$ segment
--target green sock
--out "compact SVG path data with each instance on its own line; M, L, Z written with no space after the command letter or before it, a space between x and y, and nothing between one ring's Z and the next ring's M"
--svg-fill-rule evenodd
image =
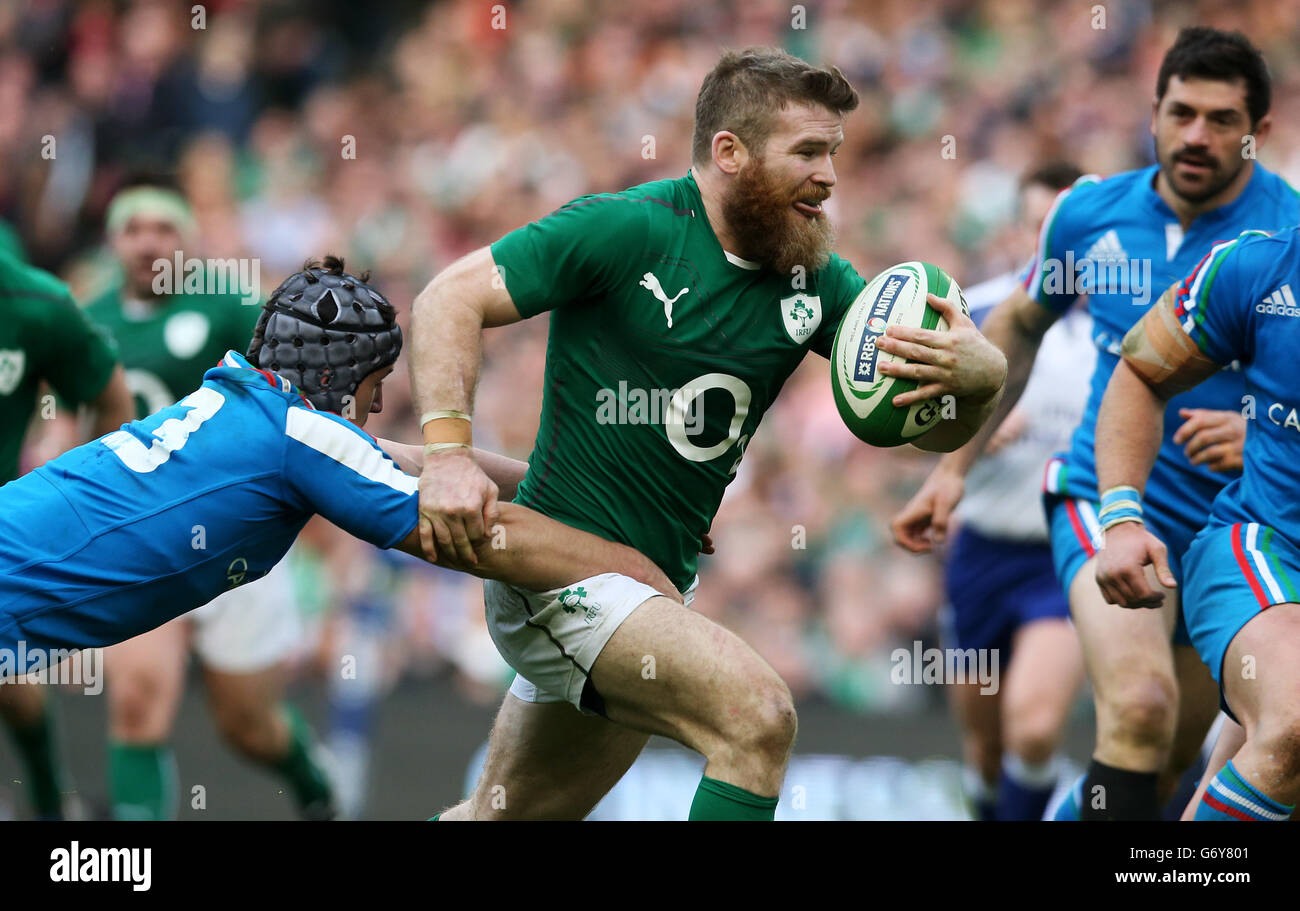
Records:
M427 821L440 821L440 813L429 818Z
M292 789L300 810L309 818L332 818L335 811L333 805L333 790L327 777L314 756L315 740L310 726L294 706L287 704L282 705L290 727L290 742L288 754L272 767L284 777Z
M174 819L177 811L177 776L174 755L167 744L137 745L111 741L109 747L109 780L113 819L152 821Z
M777 797L763 797L729 783L703 776L693 800L688 819L692 821L773 821L778 801Z
M51 708L47 699L39 720L20 727L11 723L7 725L12 740L26 769L29 794L35 812L38 817L48 819L62 819L61 777L58 765L55 732Z

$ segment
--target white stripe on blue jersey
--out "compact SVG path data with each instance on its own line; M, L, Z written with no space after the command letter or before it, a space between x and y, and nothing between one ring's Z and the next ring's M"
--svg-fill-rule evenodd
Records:
M285 432L291 438L326 456L370 481L383 484L404 494L415 493L418 488L418 479L404 473L380 450L353 431L321 413L291 406L287 411Z

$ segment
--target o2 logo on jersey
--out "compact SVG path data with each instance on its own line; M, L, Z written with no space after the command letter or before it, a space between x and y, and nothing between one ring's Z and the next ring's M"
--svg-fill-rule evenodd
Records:
M248 567L247 561L243 557L239 557L232 561L227 570L227 579L229 583L229 588L233 589L244 583Z
M224 395L209 387L203 387L178 402L178 407L189 409L183 418L169 418L152 432L153 440L149 446L128 431L120 430L106 435L101 441L132 471L144 474L151 472L167 462L172 454L185 446L191 434L214 415L225 403Z
M740 432L748 413L753 393L744 381L728 374L709 373L688 381L676 390L669 404L665 420L665 432L675 450L685 458L694 462L708 462L724 454L734 443L739 445L738 456L728 473L735 474L748 441L748 434L742 436ZM688 438L687 417L697 407L695 400L709 389L721 389L731 393L734 403L726 437L713 445L706 447L697 445Z

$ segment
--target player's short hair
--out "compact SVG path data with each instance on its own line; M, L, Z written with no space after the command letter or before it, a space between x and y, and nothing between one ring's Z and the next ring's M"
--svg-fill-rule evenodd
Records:
M1025 172L1021 177L1019 183L1020 191L1032 186L1042 186L1057 193L1073 185L1084 173L1080 167L1072 162L1062 159L1046 161Z
M1170 78L1177 76L1183 79L1194 78L1224 81L1244 80L1246 88L1246 104L1252 126L1268 113L1271 105L1271 80L1263 56L1245 35L1237 31L1227 32L1212 28L1197 26L1183 28L1163 59L1157 78L1156 99L1157 105L1165 96Z
M369 375L394 363L401 352L402 336L393 305L369 283L369 271L356 276L346 273L343 259L327 254L322 262L308 260L301 271L286 278L265 302L246 356L252 365L278 373L296 386L316 408L342 414L362 381Z
M727 51L705 78L697 97L692 145L692 161L702 164L710 160L713 135L723 130L733 132L752 154L760 155L774 127L776 114L789 104L817 104L841 114L854 110L859 102L859 95L836 66L816 67L780 49L768 47L750 47L739 51Z

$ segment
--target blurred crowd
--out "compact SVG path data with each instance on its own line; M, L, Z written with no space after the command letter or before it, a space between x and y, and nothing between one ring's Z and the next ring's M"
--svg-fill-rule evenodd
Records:
M580 0L385 2L238 0L11 0L0 5L0 215L16 230L31 262L59 273L84 300L111 279L101 231L106 202L126 175L144 170L173 172L195 208L200 256L259 258L264 294L307 257L339 252L404 309L429 278L456 258L575 197L687 172L695 93L722 48L766 43L841 68L862 94L863 105L848 118L830 210L844 254L865 277L906 258L936 261L967 286L1016 267L1030 254L1032 235L1014 224L1017 178L1036 162L1063 157L1101 174L1150 163L1149 112L1159 60L1181 25L1239 28L1261 47L1274 75L1274 128L1259 157L1285 177L1300 178L1300 0L1176 2L1045 0L831 0L808 3ZM712 530L718 553L703 560L698 608L736 630L775 666L799 698L826 698L858 711L907 710L921 689L889 685L892 648L932 636L941 590L935 561L908 556L890 545L887 522L931 464L917 452L867 449L847 433L834 410L825 361L812 356L789 383L751 445ZM354 576L381 576L395 611L390 667L458 674L473 694L494 701L507 677L483 630L478 586L471 580L403 563L395 573L362 548L345 563ZM488 331L475 422L477 444L527 459L537 426L547 321ZM404 440L418 437L403 362L385 388L385 410L366 430ZM307 559L302 574L318 611L348 594Z

